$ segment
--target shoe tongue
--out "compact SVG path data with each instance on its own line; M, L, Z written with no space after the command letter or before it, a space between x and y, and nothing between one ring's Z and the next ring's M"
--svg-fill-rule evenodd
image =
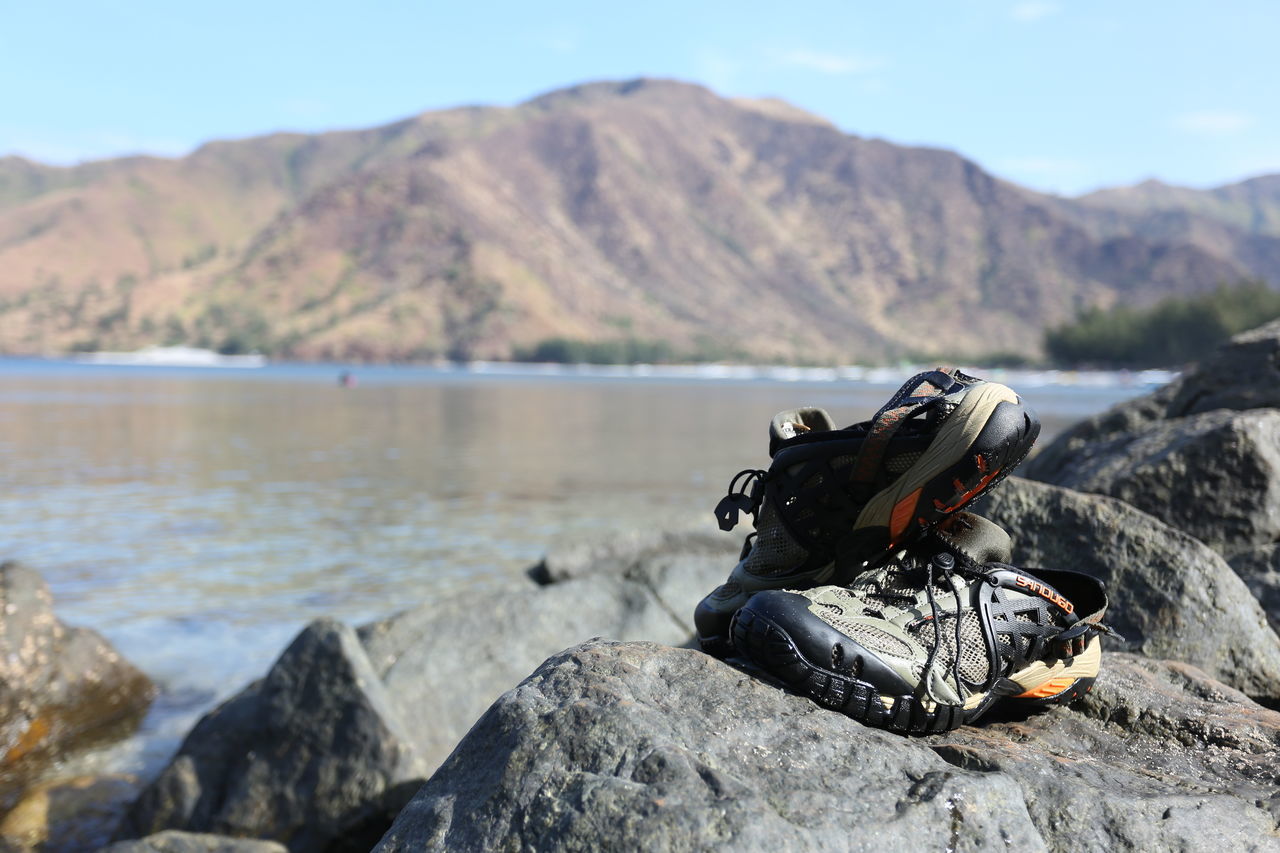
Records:
M948 544L980 564L1012 562L1012 545L1010 535L998 525L976 514L962 511L950 516L936 528L937 534Z
M814 407L803 407L789 410L778 413L771 422L769 431L770 437L770 457L774 455L780 443L806 433L829 431L834 429L834 423L828 413L823 409Z

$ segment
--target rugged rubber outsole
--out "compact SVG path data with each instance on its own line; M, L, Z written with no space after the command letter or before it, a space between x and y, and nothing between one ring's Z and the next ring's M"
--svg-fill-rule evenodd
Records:
M991 692L973 698L963 706L939 704L915 695L883 695L872 685L859 679L851 669L842 671L822 666L804 657L787 631L765 617L745 607L735 614L731 628L735 649L796 692L807 696L822 706L842 713L867 725L903 734L926 734L944 732L977 719L999 699L1038 705L1068 704L1091 690L1097 670L1100 645L1095 645L1090 660L1081 664L1076 670L1091 670L1091 675L1074 674L1071 665L1046 668L1051 672L1070 674L1070 683L1046 696L1026 696L1025 684L1003 678Z
M855 521L855 535L861 543L859 550L866 554L865 563L874 563L966 507L998 485L1026 458L1040 433L1040 422L1033 412L1017 396L1012 400L1000 400L991 407L976 436L958 435L960 445L940 448L943 460L923 458L888 489L873 498ZM852 580L859 567L855 566L830 582L846 583ZM911 476L914 469L925 471L939 464L946 466L932 474Z

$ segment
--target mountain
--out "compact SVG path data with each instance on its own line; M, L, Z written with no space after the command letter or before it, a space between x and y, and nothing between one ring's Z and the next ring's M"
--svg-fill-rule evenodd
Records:
M1084 306L1149 301L1255 275L1280 282L1280 176L1205 192L1146 184L1071 200L1040 194L995 178L958 154L855 137L781 101L725 100L698 86L658 79L573 86L510 108L478 107L427 113L386 127L315 135L285 134L206 145L182 160L135 157L57 169L14 158L0 159L0 350L31 353L186 341L235 350L257 348L293 357L354 359L505 358L548 339L668 341L680 354L842 362L1038 350L1043 327L1072 318Z

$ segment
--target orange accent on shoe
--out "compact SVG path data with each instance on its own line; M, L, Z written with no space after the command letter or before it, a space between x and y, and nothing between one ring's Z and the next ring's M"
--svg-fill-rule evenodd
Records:
M973 488L964 491L956 498L953 505L944 505L941 500L934 499L935 507L939 512L946 513L954 512L962 508L989 484L1000 473L1000 468L996 468L983 476ZM954 484L958 491L964 489L963 484L957 479ZM981 456L976 459L982 460Z
M1017 586L1024 588L1050 601L1069 614L1074 613L1074 605L1064 597L1037 580L1019 575L1015 577Z
M1038 687L1018 695L1013 698L1048 698L1059 694L1066 690L1078 679L1074 676L1060 676L1046 682Z
M915 508L919 500L923 487L915 490L896 504L893 509L891 514L889 530L891 539L897 541L911 522Z

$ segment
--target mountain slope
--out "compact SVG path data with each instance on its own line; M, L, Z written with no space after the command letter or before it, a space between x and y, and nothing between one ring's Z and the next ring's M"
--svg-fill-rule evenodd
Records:
M0 160L0 346L13 352L184 340L238 349L258 347L302 358L502 358L547 338L666 340L685 353L828 361L1037 350L1043 326L1071 318L1079 308L1201 290L1265 269L1276 270L1262 234L1248 234L1207 214L1194 213L1194 227L1162 231L1147 225L1151 208L1092 198L1071 202L1034 193L994 178L958 155L847 136L816 117L776 102L729 101L687 83L644 80L576 86L512 108L473 108L430 114L375 130L214 143L177 162L140 158L59 170Z

